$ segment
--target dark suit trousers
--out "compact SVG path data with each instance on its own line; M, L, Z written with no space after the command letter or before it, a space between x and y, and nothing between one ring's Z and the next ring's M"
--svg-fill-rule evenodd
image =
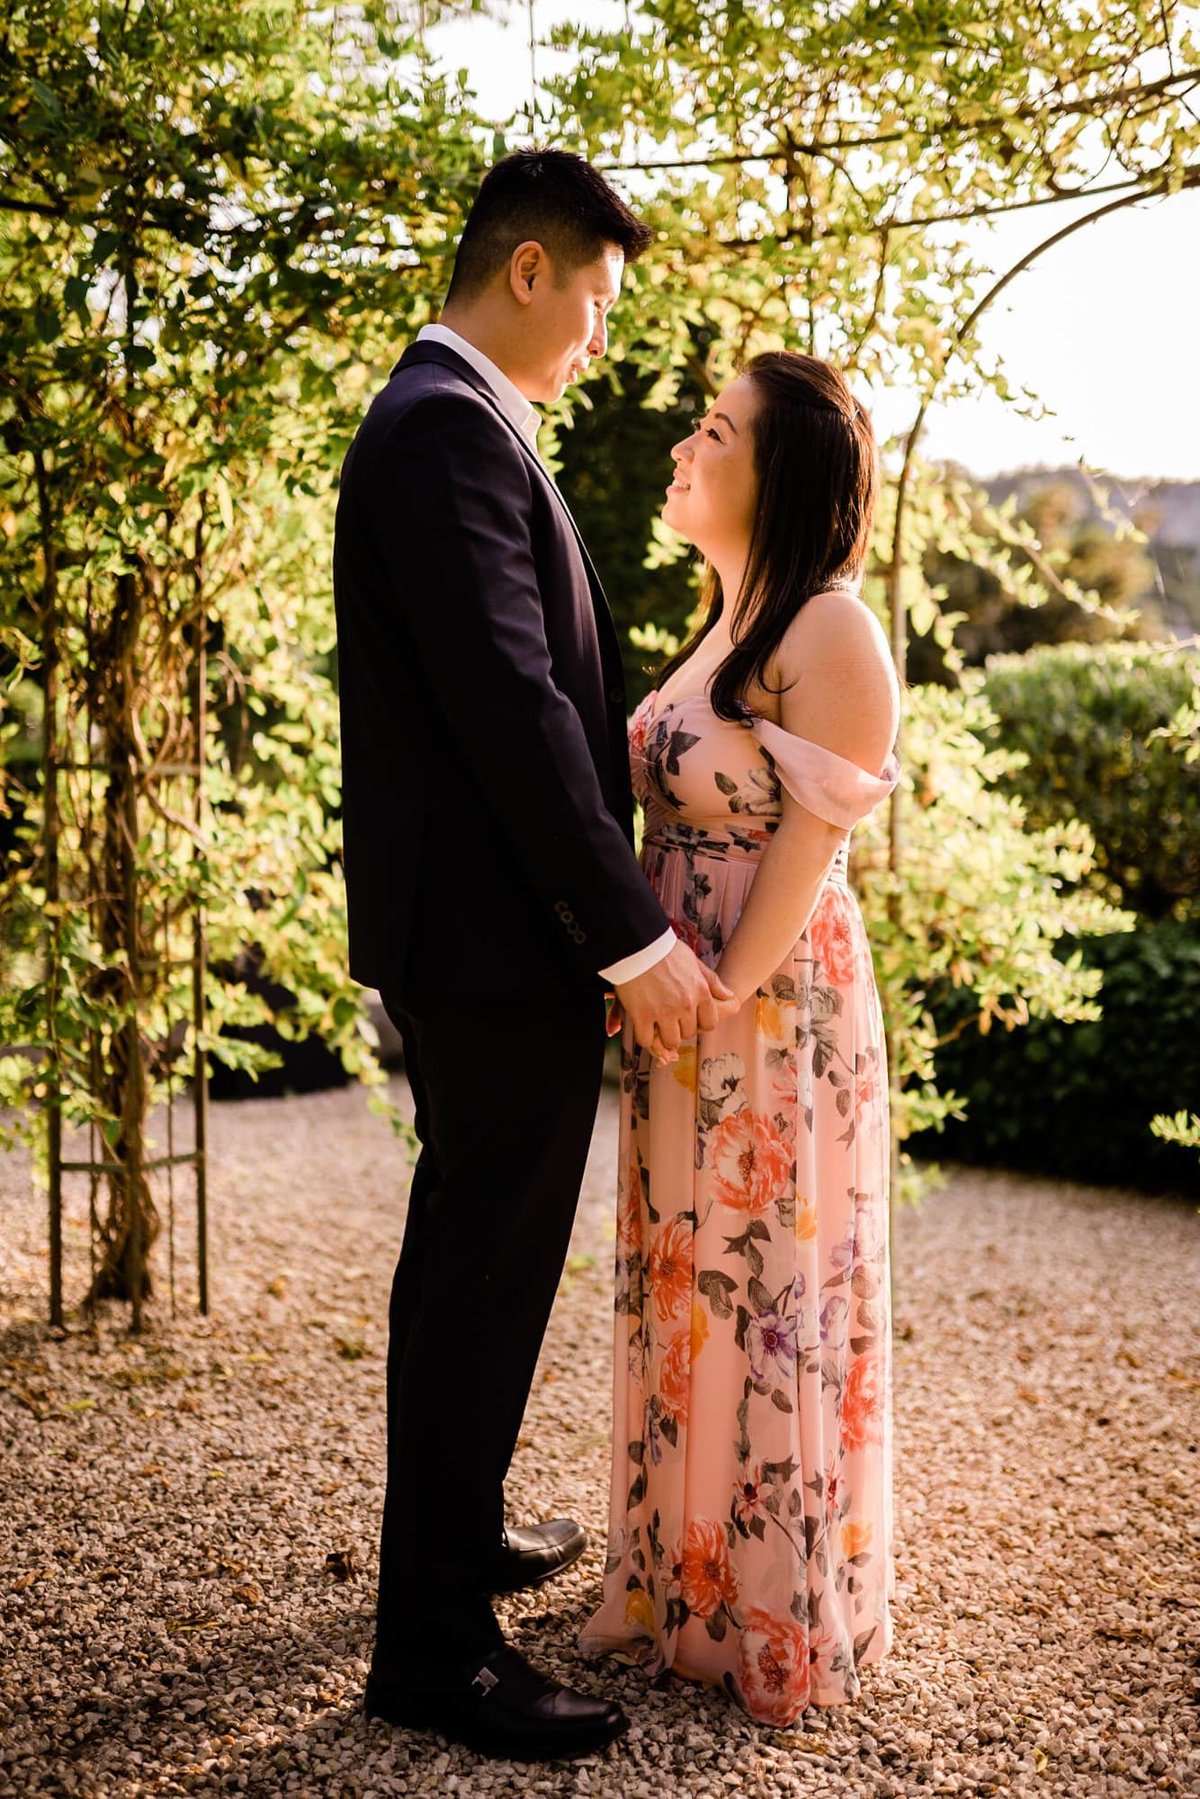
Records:
M505 1001L488 1000L485 1020L473 1015L470 1002L383 1001L402 1038L421 1146L389 1311L387 1485L381 1541L374 1675L414 1686L436 1686L444 1669L486 1655L503 1640L486 1591L505 1525L503 1489L551 1308L563 1268L598 1103L605 1037L601 989L583 984Z

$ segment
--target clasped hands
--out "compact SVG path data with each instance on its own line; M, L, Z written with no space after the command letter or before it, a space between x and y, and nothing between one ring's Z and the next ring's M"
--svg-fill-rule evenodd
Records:
M681 1043L716 1028L721 1019L735 1014L742 1002L714 971L707 968L686 944L678 941L669 954L640 976L617 986L606 1026L610 1036L620 1031L624 1018L629 1018L636 1041L650 1052L660 1067L676 1061Z

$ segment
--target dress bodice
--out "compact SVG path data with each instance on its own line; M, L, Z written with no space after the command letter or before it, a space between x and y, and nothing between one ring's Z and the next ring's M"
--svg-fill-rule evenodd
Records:
M783 790L817 816L847 832L891 793L899 778L899 764L892 755L880 775L875 778L852 762L807 739L795 735L746 707L742 721L729 721L717 716L705 694L695 694L655 707L656 691L649 693L634 713L629 734L631 775L635 794L651 819L656 813L710 829L750 823L770 834L781 819Z

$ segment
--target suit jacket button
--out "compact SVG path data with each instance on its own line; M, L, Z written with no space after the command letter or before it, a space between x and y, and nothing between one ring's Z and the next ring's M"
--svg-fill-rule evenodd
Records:
M612 686L608 691L608 697L611 703L624 706L626 699L625 689L621 686Z

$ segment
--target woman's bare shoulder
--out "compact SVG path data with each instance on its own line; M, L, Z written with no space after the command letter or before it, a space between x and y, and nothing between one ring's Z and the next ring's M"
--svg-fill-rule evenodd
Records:
M814 596L800 611L781 641L775 658L777 683L781 688L781 723L789 730L819 743L874 773L880 769L894 745L899 723L899 686L886 634L871 608L854 593L832 592Z

